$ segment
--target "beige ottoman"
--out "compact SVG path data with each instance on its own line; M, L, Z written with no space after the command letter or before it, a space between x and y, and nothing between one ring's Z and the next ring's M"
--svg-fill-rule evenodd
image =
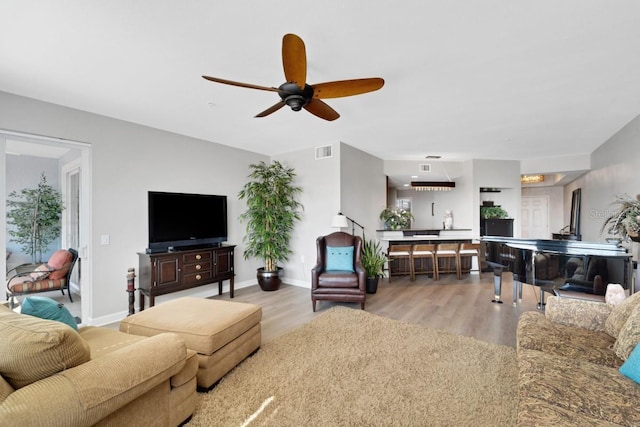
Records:
M261 341L261 323L262 311L260 306L252 304L188 297L183 297L160 304L125 318L120 322L119 331L134 335L151 336L165 332L177 333L184 341L188 348L197 352L198 362L197 385L200 390L208 390L223 376L260 347Z

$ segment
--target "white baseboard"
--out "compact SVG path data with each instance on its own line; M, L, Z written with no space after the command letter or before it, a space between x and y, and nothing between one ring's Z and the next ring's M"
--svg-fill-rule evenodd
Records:
M212 284L164 295L155 297L155 303L158 304L182 297L187 297L206 298L217 294L218 290L217 282ZM128 309L120 312L114 313L96 318L90 318L87 322L83 322L83 326L89 325L92 326L103 326L120 322L124 318L128 315ZM234 283L234 290L245 288L256 284L255 280L247 280L249 281L238 282ZM229 293L229 286L228 281L223 283L223 295ZM139 293L136 293L135 309L137 313L139 306ZM148 298L145 298L146 308L148 308Z

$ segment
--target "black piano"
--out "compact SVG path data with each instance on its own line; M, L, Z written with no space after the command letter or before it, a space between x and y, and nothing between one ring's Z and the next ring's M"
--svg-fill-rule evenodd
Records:
M483 236L481 239L485 261L494 271L494 302L501 303L501 277L503 271L510 271L513 275L513 304L517 303L517 297L522 298L522 283L539 286L541 290L538 308L544 307L544 292L552 292L559 295L564 292L587 296L592 295L604 295L608 283L618 283L633 294L633 268L630 254L623 248L614 243L599 243L565 240L521 239L493 236Z

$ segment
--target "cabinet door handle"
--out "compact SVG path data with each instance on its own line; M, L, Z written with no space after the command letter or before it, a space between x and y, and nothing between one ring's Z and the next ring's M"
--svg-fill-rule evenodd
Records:
M198 254L194 257L198 260L200 260L202 258L200 254Z
M201 280L202 276L198 274L198 275L195 276L196 280Z
M201 265L197 264L195 268L197 269L195 270L200 270L202 268Z

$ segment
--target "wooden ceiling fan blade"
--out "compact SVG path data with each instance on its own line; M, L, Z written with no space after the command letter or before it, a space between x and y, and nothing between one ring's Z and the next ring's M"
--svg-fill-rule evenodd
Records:
M235 86L247 88L276 92L282 92L280 89L272 87L261 86L257 85L233 81L214 77L206 76L201 76L205 79L214 82Z
M260 117L264 117L269 115L280 109L285 105L285 101L280 101L267 109L263 111L255 116L256 118Z
M375 91L383 87L384 83L384 79L380 78L366 78L362 79L357 79L337 81L321 83L312 85L314 92L314 98L321 99L335 98L351 96L365 93Z
M324 102L318 99L312 99L303 107L308 111L316 116L329 121L333 121L339 118L340 116L334 109Z
M306 82L307 67L306 58L306 51L304 43L301 38L294 34L287 34L283 37L282 50L282 55L284 72L287 82L292 82L297 84L302 89L304 89Z

